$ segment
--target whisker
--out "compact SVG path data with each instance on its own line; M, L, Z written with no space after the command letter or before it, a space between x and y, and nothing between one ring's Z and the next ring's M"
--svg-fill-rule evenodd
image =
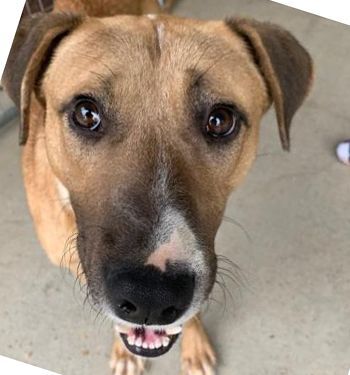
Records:
M216 276L221 278L221 281L217 280L216 278L215 283L215 284L219 286L221 290L223 299L224 301L223 309L223 313L225 314L227 310L227 303L226 286L224 280L222 280L222 276L218 274L218 275Z
M253 242L251 237L249 233L246 229L241 223L234 219L225 215L223 218L223 221L233 224L240 229L244 233L246 237L249 241L249 242Z
M276 152L274 153L268 152L266 153L261 153L256 155L256 158L259 158L269 156L274 156L279 154Z
M221 254L217 254L217 273L215 283L215 285L218 285L221 290L223 301L223 312L225 315L228 310L228 301L233 303L233 307L236 303L237 299L236 290L239 294L237 295L242 298L242 288L247 286L246 278L245 278L241 269L237 264L227 257ZM212 298L213 293L215 293L215 288L210 295L209 298ZM230 311L232 311L230 307Z

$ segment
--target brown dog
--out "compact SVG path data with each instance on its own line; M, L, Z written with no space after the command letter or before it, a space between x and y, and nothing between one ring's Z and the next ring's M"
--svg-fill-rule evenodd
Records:
M164 15L139 16L114 15L120 13L162 12L159 3L151 1L69 0L57 2L56 9L77 12L72 14L54 12L36 17L22 26L14 43L3 79L8 92L21 110L22 123L20 141L23 146L23 170L29 205L41 243L54 263L63 263L86 281L92 302L115 321L117 336L112 363L114 374L139 375L143 370L143 357L157 357L168 351L182 330L182 367L185 375L207 375L214 373L215 355L198 317L199 310L210 294L216 277L216 261L214 241L229 194L243 179L255 157L261 117L274 102L283 149L289 149L289 129L292 118L308 93L312 79L312 63L308 54L288 32L274 25L243 19L231 19L225 22L182 19Z

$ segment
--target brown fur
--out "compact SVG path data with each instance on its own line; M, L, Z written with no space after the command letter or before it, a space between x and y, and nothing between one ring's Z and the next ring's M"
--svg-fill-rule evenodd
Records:
M109 187L115 187L121 202L125 195L123 185L138 190L137 196L145 192L141 181L150 174L158 154L164 154L172 165L177 194L186 201L196 219L194 224L207 246L206 261L214 263L214 238L229 194L243 179L255 157L261 118L268 108L272 99L275 104L283 148L289 148L289 128L292 117L309 90L312 74L311 61L306 51L286 32L273 26L246 20L232 20L228 22L187 20L164 16L153 22L149 18L118 17L106 19L90 19L85 16L104 16L122 13L137 14L154 7L151 1L62 1L57 1L55 9L82 12L82 16L55 14L36 17L19 32L3 77L7 90L22 111L23 172L29 205L41 243L55 265L62 262L77 273L80 259L75 252L64 255L65 243L77 229L77 221L104 217L111 207L102 204L111 200ZM100 141L92 145L70 135L63 125L61 107L78 92L103 90L107 80L110 91L104 105L114 108L117 104L120 121L127 121L128 125L111 129L110 141ZM244 127L235 142L220 146L205 143L198 131L186 126L194 109L187 104L203 87L210 88L213 96L231 98L247 113L249 125ZM198 318L193 318L185 325L182 352L184 374L210 375L215 364L215 355ZM138 375L143 369L142 361L135 359L117 339L113 352L112 366L117 374L126 374L127 366L135 369L129 374ZM65 184L74 202L73 206L62 201L57 186L58 181ZM154 38L154 30L161 23L166 31L166 42ZM105 254L95 254L94 264L104 256L113 256L105 250ZM102 205L96 206L91 198L98 194ZM200 72L195 86L191 86L191 78ZM114 58L119 50L123 50L123 60ZM85 54L78 46L91 48ZM152 11L160 12L156 6Z

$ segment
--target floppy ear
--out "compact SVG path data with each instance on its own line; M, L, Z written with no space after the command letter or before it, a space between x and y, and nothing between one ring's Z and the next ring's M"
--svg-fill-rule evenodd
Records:
M49 14L38 14L32 18L25 19L18 28L2 78L2 82L7 92L21 112L21 121L19 139L21 145L25 144L28 137L29 127L29 119L32 94L37 94L37 90L41 79L46 69L50 63L50 59L59 43L70 31L78 26L82 21L80 17L61 13L53 13Z
M230 28L243 38L250 50L253 58L266 82L271 98L274 103L282 146L286 150L290 150L290 137L289 132L292 119L295 113L302 103L307 95L311 86L313 78L313 67L311 58L309 54L289 32L275 25L247 19L230 19L226 22Z

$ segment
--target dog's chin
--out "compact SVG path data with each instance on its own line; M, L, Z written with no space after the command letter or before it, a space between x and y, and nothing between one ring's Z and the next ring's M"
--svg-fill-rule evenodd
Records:
M116 329L122 340L125 346L132 354L147 358L155 358L163 355L170 351L173 346L180 335L182 330L180 326L176 328L167 329L153 328L145 326L141 326L130 328L126 328L121 326L117 326Z

